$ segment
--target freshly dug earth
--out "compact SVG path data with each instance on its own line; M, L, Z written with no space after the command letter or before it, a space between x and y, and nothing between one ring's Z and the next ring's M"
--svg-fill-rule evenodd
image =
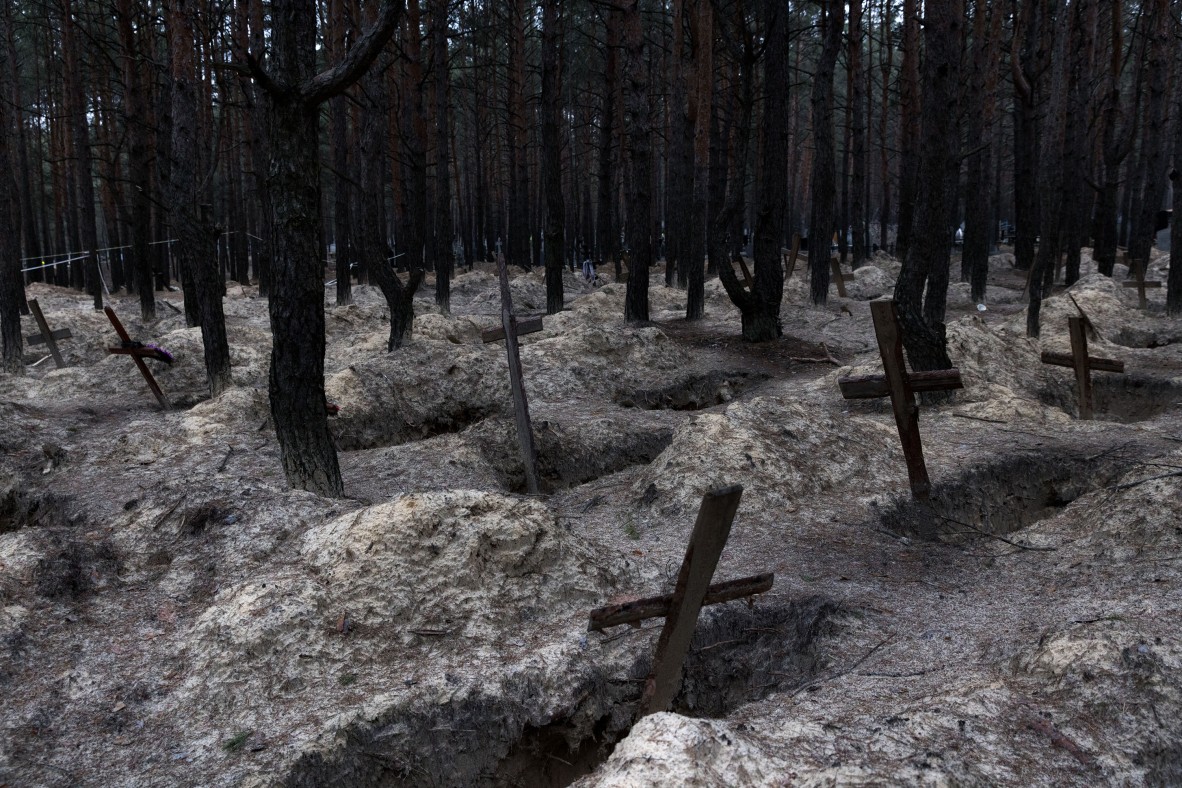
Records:
M129 359L105 354L115 334L81 294L32 285L52 327L72 329L63 371L45 362L0 379L0 785L555 785L1174 784L1182 781L1182 645L1177 630L1182 539L1182 323L1164 317L1162 291L1151 291L1149 311L1085 259L1083 280L1044 302L1042 339L1026 339L1020 275L995 256L984 311L953 286L948 346L966 389L920 410L925 452L935 487L930 505L911 501L889 402L841 400L837 377L880 372L867 301L891 292L899 263L881 255L823 308L807 305L801 272L785 285L784 338L761 346L740 341L738 315L716 281L707 284L707 318L684 322L685 294L653 280L650 325L623 323L623 283L593 288L566 274L567 309L520 341L544 494L525 497L502 343L481 344L480 331L499 322L499 295L491 266L454 277L450 315L438 313L429 284L416 300L415 335L401 351L386 353L389 315L376 289L357 286L353 305L327 304L326 384L348 497L336 501L285 489L265 390L270 341L265 303L253 288L232 287L225 302L236 386L212 401L205 392L200 333L166 306L154 324L139 323L133 298L113 299L132 336L170 349L175 365L150 363L176 410L160 412ZM738 601L703 611L674 709L636 722L633 714L661 622L586 633L591 607L670 590L703 492L737 482L745 492L717 579L774 570L776 585L750 608ZM1067 317L1083 310L1096 328L1091 354L1125 360L1127 374L1095 373L1097 419L1077 421L1072 371L1039 363L1041 350L1067 350ZM542 273L514 274L511 290L520 314L537 314L546 303Z

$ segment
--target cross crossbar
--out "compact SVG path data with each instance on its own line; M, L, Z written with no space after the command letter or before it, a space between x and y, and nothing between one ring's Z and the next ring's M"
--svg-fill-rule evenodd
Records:
M1145 292L1146 288L1158 288L1162 287L1162 282L1158 280L1146 280L1145 278L1147 265L1146 261L1134 261L1137 263L1133 267L1136 277L1135 281L1126 280L1121 285L1126 288L1137 288L1138 292L1140 309L1147 309L1148 305L1148 299Z
M69 339L73 337L71 330L67 328L53 330L49 335L55 340ZM27 340L29 345L34 345L47 344L47 340L43 334L27 335Z
M890 397L908 472L910 485L914 498L922 500L930 497L930 482L923 455L918 422L918 407L915 397L916 392L944 391L963 388L963 383L958 369L953 369L908 373L904 360L902 338L896 305L893 300L871 301L871 312L885 375L845 377L838 380L844 399L856 399Z
M516 321L516 332L518 336L539 332L543 330L543 316L536 316L534 317L524 318ZM501 326L484 330L481 335L482 343L489 343L504 340L506 337L505 327Z
M648 619L668 616L673 602L673 593L644 598L602 607L591 611L589 620L588 631L597 631L620 624L636 623ZM749 597L764 593L771 589L774 581L774 573L765 573L710 585L702 602L703 607Z

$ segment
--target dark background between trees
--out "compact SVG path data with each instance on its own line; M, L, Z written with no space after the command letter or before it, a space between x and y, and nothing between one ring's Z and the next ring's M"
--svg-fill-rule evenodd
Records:
M1061 258L1069 284L1079 276L1081 247L1111 276L1120 249L1145 260L1182 148L1182 0L988 0L804 2L781 0L465 0L273 0L0 0L0 338L5 369L20 371L22 283L39 281L88 290L99 308L107 291L137 293L144 320L154 319L156 289L182 286L190 325L202 325L212 393L231 381L220 302L226 280L255 284L270 299L277 359L271 395L311 418L322 384L292 397L288 377L322 369L315 352L291 349L284 334L323 327L322 289L331 279L337 303L349 303L354 282L378 285L392 307L390 350L397 349L410 327L413 294L429 272L444 310L453 271L504 254L510 266L546 266L549 312L563 307L561 269L589 258L627 277L626 318L647 321L649 272L663 263L666 284L687 289L687 319L701 317L705 278L718 275L741 311L743 337L757 342L778 337L783 280L779 251L797 233L811 240L812 299L823 303L829 288L828 244L856 268L882 247L905 261L896 290L911 361L918 369L945 366L944 303L950 275L972 283L974 297L983 299L988 255L1000 239L1013 240L1017 268L1031 271L1028 333L1038 335L1038 308ZM305 435L281 438L292 484L330 493L340 490L331 468L294 462ZM1169 313L1182 313L1182 266L1171 266L1167 292ZM751 291L730 266L744 249L754 263ZM963 225L962 264L950 272L954 232Z

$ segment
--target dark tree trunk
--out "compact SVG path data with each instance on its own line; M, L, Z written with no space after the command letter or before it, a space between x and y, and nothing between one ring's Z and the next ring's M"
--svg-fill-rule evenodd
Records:
M168 37L172 58L172 160L170 170L170 218L177 240L176 249L183 271L188 271L193 290L186 290L186 306L195 301L202 331L206 371L211 395L216 397L233 384L222 302L224 280L217 260L216 245L219 232L209 221L210 206L205 203L208 195L199 182L197 73L194 60L196 47L193 22L195 10L192 0L172 0L168 16Z
M912 367L917 371L949 368L944 319L951 246L950 228L953 206L947 197L959 171L959 148L956 126L961 36L964 22L962 0L949 0L928 6L924 28L925 58L923 68L921 157L912 238L894 292L902 325L904 342Z
M1156 234L1155 225L1157 214L1161 210L1166 182L1166 149L1168 125L1168 92L1171 67L1170 52L1179 45L1171 27L1170 0L1152 0L1151 9L1145 22L1149 39L1147 47L1148 58L1144 65L1148 87L1145 124L1143 131L1140 181L1141 187L1139 193L1134 193L1132 208L1125 216L1132 220L1128 246L1130 260L1147 266Z
M625 320L632 322L647 322L649 318L649 270L652 258L651 125L648 90L648 68L645 57L646 47L641 18L640 0L614 0L623 7L623 32L626 61L624 73L625 124L629 148L629 166L627 235L630 250L629 271L625 299Z
M352 267L353 257L351 246L350 186L347 130L347 114L349 99L343 95L329 100L329 138L334 171L333 190L333 238L335 250L336 286L336 304L341 305L352 304ZM345 33L350 21L347 16L348 6L341 0L329 0L329 16L333 21L327 36L328 42L327 55L335 60L343 56L345 49Z
M562 74L560 0L543 0L542 100L543 126L542 133L543 179L546 200L545 255L547 314L557 314L564 306L563 270L565 239L565 210L562 186L561 152L562 105L561 100Z
M850 185L850 220L852 239L852 266L857 269L867 258L866 238L866 208L865 201L867 160L866 153L865 87L862 71L862 0L850 0L849 67L849 85L851 150Z
M686 267L688 263L692 217L693 183L694 126L690 114L688 77L691 61L687 51L685 30L688 25L686 9L687 0L673 0L673 21L672 50L669 54L669 86L670 94L668 110L667 179L666 239L665 246L666 268L665 285L685 288L688 283Z
M344 493L335 447L328 429L324 384L324 285L318 238L320 227L318 104L349 87L368 67L394 31L398 9L397 4L384 5L379 21L365 33L339 65L314 77L316 34L315 6L297 0L273 0L269 73L252 60L254 76L266 90L270 157L268 186L272 197L273 291L269 304L273 343L269 387L272 413L286 477L290 486L337 498Z
M527 126L525 96L525 0L512 0L509 21L508 117L507 132L510 189L509 194L509 224L506 251L506 263L527 269L531 268L531 257L529 224L530 202L527 151Z
M80 236L79 240L85 252L85 283L93 299L94 309L101 312L103 306L103 287L98 264L98 236L91 148L89 136L88 107L79 54L81 46L77 40L76 25L73 17L72 0L62 0L62 49L64 56L64 76L69 108L75 166Z
M1031 337L1039 337L1041 303L1044 297L1050 295L1061 247L1062 221L1064 202L1063 192L1067 97L1067 41L1072 40L1069 36L1059 36L1056 41L1048 108L1040 130L1041 137L1040 168L1038 179L1038 190L1041 239L1029 277L1029 301L1027 313L1027 334ZM1056 18L1043 18L1042 24L1049 25L1061 21L1062 1L1055 2Z
M843 17L844 3L836 0L828 0L822 28L823 44L814 73L811 100L813 137L815 149L811 189L811 213L809 229L809 259L811 279L811 298L814 304L821 305L827 302L830 274L830 239L835 229L836 165L834 147L834 103L833 90L834 70L840 50L844 21Z
M142 321L149 322L155 320L155 297L150 243L151 237L151 170L148 164L150 142L140 52L132 24L136 11L132 0L118 0L119 30L124 52L123 72L125 92L125 110L128 135L128 169L130 193L130 248L127 255L139 297Z
M756 342L776 340L781 334L780 309L783 290L783 272L780 252L783 241L783 224L787 206L790 108L788 90L768 91L762 118L762 159L760 163L756 216L753 241L754 285L752 292L746 292L728 261L721 261L718 271L722 282L732 300L740 308L744 340ZM790 84L789 27L786 10L778 0L764 0L763 13L766 30L764 60L764 84L786 86ZM733 196L744 189L745 158L752 113L754 80L751 71L755 61L750 37L746 37L740 105L739 134L735 182L728 187L727 205L724 214L739 202ZM725 215L719 217L718 225L728 220Z
M899 199L896 254L901 259L905 258L910 247L915 205L920 152L920 100L919 96L920 66L920 18L917 0L903 0L903 22L904 32L900 84L901 95L900 110L901 115L900 132L901 163L899 170Z
M699 2L695 20L695 48L696 76L691 114L694 130L694 163L692 201L689 228L689 242L686 247L687 257L683 266L687 274L687 320L701 319L704 314L704 259L706 254L710 161L710 123L712 114L714 26L711 2Z
M15 201L16 189L9 147L10 120L8 99L12 87L10 80L14 78L13 65L8 59L8 48L0 45L0 371L17 374L23 373L23 338L21 332L21 311L24 290L20 270L20 243L19 212ZM3 25L7 27L10 17L10 5L5 1Z
M598 148L596 229L596 248L594 253L598 261L603 262L610 260L617 261L616 276L618 281L620 272L616 250L618 245L618 231L613 220L614 188L613 147L616 131L614 124L617 111L616 103L617 85L620 77L618 64L622 21L621 10L617 2L612 2L607 12L607 39L602 110L600 114Z
M433 230L433 265L436 278L435 301L445 314L450 311L450 280L453 263L452 245L453 237L449 152L450 146L449 93L450 68L447 39L448 21L448 0L433 0L431 26L433 47L435 138L435 176Z
M972 208L966 211L962 255L962 279L970 282L971 297L975 303L983 303L985 299L992 226L994 221L993 190L991 180L993 166L991 140L994 115L998 45L997 40L1003 15L1000 10L989 11L990 5L986 0L975 0L972 42L972 72L966 113L967 137L970 146L981 145L980 149L972 152L968 159L966 186L966 199Z

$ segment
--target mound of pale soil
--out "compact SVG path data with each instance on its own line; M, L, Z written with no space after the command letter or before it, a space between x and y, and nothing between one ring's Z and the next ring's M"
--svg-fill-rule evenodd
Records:
M846 290L851 299L862 301L872 300L892 293L895 282L895 276L874 265L864 265L854 270L854 282L846 282Z
M892 456L902 454L892 428L868 419L818 413L815 408L770 397L758 397L730 405L723 414L701 414L676 429L669 447L637 474L630 487L630 497L636 501L644 518L684 518L696 512L704 492L738 482L744 485L744 509L792 509L797 499L845 484ZM868 489L898 484L894 471L866 480ZM891 468L903 469L901 460Z
M265 720L271 728L296 721L316 696L317 706L333 702L339 676L353 670L379 672L386 663L400 664L411 653L428 651L433 637L464 642L463 664L470 670L505 649L505 634L524 624L534 627L580 615L619 583L625 572L618 560L597 553L561 526L542 503L467 490L404 496L392 502L354 512L309 529L303 536L296 561L224 589L194 624L185 650L189 677L174 699L201 720ZM274 703L275 693L300 700L292 706ZM433 676L436 669L425 663L420 666Z

